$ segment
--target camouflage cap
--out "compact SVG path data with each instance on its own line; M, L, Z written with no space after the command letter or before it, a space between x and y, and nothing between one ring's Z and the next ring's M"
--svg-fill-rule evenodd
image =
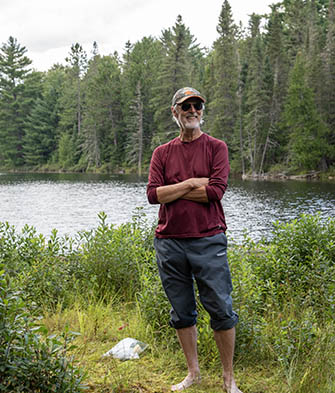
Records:
M206 100L202 94L200 92L193 88L189 87L185 87L180 89L174 94L172 101L172 106L177 105L175 104L180 104L186 100L190 98L198 98L204 102L206 102Z

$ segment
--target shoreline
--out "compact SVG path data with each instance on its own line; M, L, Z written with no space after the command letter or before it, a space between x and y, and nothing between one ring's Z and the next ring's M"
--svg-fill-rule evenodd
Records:
M313 171L308 173L302 174L295 174L277 173L273 174L269 173L261 174L242 174L241 176L242 180L260 180L258 181L267 180L309 180L307 181L313 180L322 181L335 180L335 176L327 173L328 172Z
M320 181L335 181L335 175L333 172L311 171L311 172L300 174L274 173L254 174L231 173L229 177L235 178L239 178L243 180L265 181L268 180L304 180L309 181L313 180ZM101 175L136 175L138 173L121 169L114 171L80 171L59 169L57 170L46 170L27 168L7 169L9 168L0 168L0 174L5 173L28 174L78 174ZM141 175L141 177L149 175L145 170Z

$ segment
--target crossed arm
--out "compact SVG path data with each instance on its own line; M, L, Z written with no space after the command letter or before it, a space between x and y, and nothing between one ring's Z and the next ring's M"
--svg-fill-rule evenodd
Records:
M207 187L209 178L191 178L179 183L163 186L161 186L156 189L158 201L162 204L167 203L174 201L178 199L185 199L197 202L207 203L208 199L206 189L206 185Z

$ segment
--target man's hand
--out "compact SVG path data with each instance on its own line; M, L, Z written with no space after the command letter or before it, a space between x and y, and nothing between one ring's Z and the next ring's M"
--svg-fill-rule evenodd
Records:
M197 188L195 188L193 189L181 197L183 199L190 200L195 202L204 203L208 203L208 197L206 189L206 187L205 185Z
M208 184L209 179L207 178L190 178L185 181L185 183L187 183L191 185L192 189L198 188L203 186L207 186Z
M158 201L162 204L164 203L168 203L183 197L193 190L208 185L208 178L190 178L182 182L175 184L164 186L159 187L156 189Z

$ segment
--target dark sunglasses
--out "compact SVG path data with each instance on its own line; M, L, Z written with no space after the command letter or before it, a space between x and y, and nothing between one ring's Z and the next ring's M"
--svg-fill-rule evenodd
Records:
M195 110L199 110L203 109L203 103L200 101L193 104L194 103L191 103L185 102L181 104L180 105L183 111L187 111L193 106Z

